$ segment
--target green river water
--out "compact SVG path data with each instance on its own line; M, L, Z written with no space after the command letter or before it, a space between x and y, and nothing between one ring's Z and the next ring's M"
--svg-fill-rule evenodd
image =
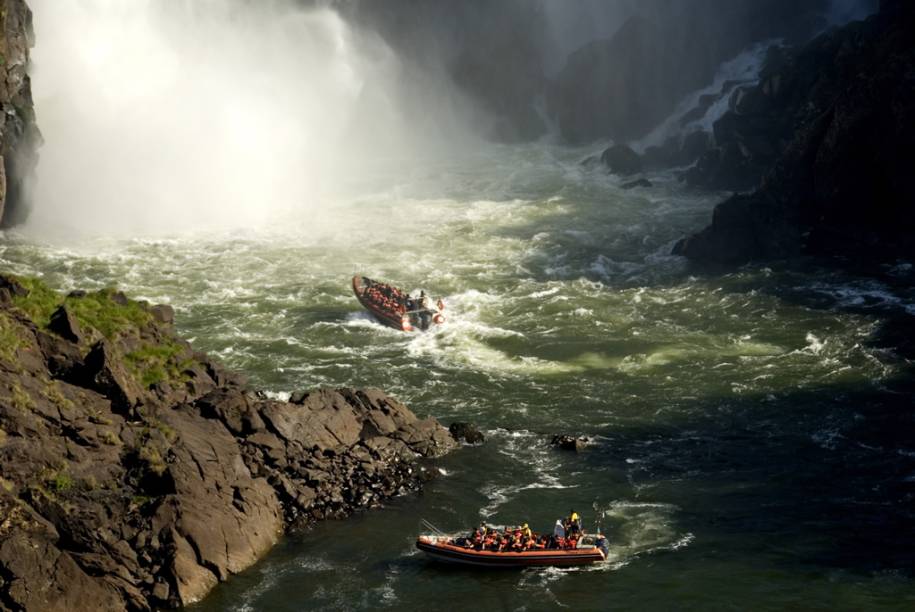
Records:
M118 285L135 297L173 304L183 336L249 376L255 385L277 394L319 386L381 386L423 416L475 422L487 434L484 446L463 448L436 463L440 476L420 494L395 499L384 508L291 534L254 567L219 587L194 610L350 610L379 609L580 610L915 609L915 445L912 395L904 390L910 362L874 339L886 320L915 316L911 264L892 261L871 278L815 266L755 266L729 271L698 271L668 252L677 238L706 224L720 195L690 192L670 176L653 177L654 187L623 191L615 178L578 166L587 151L539 145L485 149L472 158L365 173L353 180L349 194L266 228L131 238L36 239L30 231L8 234L0 247L0 269L42 276L60 290ZM542 569L488 573L432 565L412 547L422 518L451 531L486 520L496 523L526 522L543 531L574 506L590 528L599 517L611 541L611 558L605 565L573 570ZM379 326L360 310L348 284L354 272L445 297L448 324L429 333L408 335ZM548 447L550 433L587 433L596 442L583 453L564 453Z

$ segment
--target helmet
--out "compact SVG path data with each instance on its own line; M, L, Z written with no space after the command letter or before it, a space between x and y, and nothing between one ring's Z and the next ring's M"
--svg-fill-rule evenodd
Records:
M528 524L526 523L524 523L522 527L522 529L528 529Z

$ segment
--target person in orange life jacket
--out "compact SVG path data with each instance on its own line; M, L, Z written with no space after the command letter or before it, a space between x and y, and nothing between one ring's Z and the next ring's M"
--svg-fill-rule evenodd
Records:
M512 547L515 552L519 552L523 550L524 543L525 541L521 529L516 529L513 533Z
M479 549L482 544L483 537L482 533L479 529L475 529L471 538L470 539L473 547Z

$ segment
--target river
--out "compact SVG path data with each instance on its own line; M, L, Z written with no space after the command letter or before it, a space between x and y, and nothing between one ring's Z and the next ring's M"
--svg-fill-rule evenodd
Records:
M535 144L486 147L455 160L353 171L347 194L261 227L224 231L188 231L137 237L54 238L11 232L0 246L0 269L41 276L60 290L118 285L132 296L174 305L181 334L274 395L317 386L377 386L398 397L420 415L475 422L487 435L484 446L463 448L436 463L440 476L421 493L392 500L386 507L289 535L258 564L220 587L194 610L313 610L469 608L500 610L577 609L914 609L915 446L906 357L874 339L884 321L915 314L911 263L894 262L866 275L822 267L813 262L700 272L668 252L679 237L704 226L722 195L690 191L671 174L652 176L653 187L623 191L617 179L578 164L591 150ZM544 531L573 507L591 529L598 521L612 542L610 560L597 568L486 573L432 565L412 547L423 518L449 531L479 523L528 523ZM448 322L429 333L408 335L379 326L360 310L348 283L355 272L444 298ZM547 445L551 433L586 433L594 443L580 454L558 451Z

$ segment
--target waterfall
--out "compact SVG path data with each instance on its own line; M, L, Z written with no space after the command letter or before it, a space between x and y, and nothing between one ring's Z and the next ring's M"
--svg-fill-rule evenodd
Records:
M62 3L57 0L33 0L37 38L33 74L36 107L45 140L35 188L36 212L30 225L43 231L153 232L215 227L249 227L325 206L348 175L371 160L410 157L446 142L456 147L459 120L451 115L446 88L438 88L443 101L435 101L432 86L421 93L424 114L411 112L420 97L395 54L376 35L351 28L336 12L327 8L302 9L285 2L246 3L187 0L164 3L153 0L86 0Z

